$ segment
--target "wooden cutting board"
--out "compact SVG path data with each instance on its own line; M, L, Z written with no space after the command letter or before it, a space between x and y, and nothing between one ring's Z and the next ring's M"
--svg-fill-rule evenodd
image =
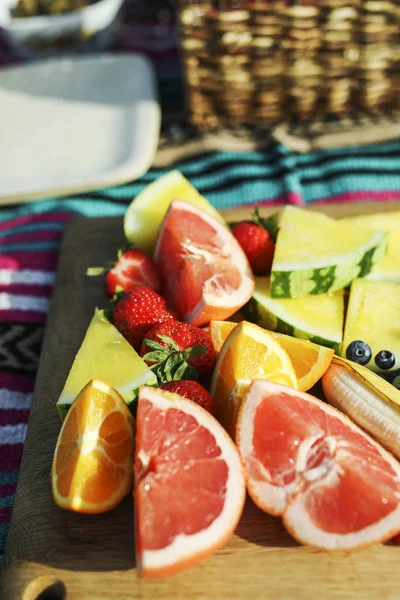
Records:
M51 501L50 470L60 422L55 405L92 315L95 306L105 306L101 278L89 278L84 275L88 266L101 265L114 258L123 241L122 218L102 218L98 219L78 219L70 224L65 236L44 341L6 551L0 593L1 600L87 600L136 599L147 600L244 599L327 599L397 600L400 596L398 580L400 548L387 544L356 552L322 552L297 545L285 531L279 520L263 513L248 500L237 531L224 548L198 566L170 578L148 581L138 579L135 568L132 503L130 496L116 509L103 515L89 516L70 513L60 509ZM312 208L339 217L400 209L400 203L341 205ZM228 221L238 220L251 214L248 208L225 212ZM268 216L271 209L261 211Z

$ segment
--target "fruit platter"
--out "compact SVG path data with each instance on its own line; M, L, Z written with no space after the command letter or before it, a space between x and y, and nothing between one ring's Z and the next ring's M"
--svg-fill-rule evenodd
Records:
M64 241L43 348L5 558L1 595L4 600L50 598L311 598L398 598L396 579L400 554L400 265L400 211L396 204L238 209L219 213L175 170L149 186L134 199L123 218L78 219L70 225Z

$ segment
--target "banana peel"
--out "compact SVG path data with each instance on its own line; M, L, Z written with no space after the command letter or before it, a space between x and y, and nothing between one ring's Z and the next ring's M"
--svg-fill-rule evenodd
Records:
M400 391L383 379L365 367L343 358L334 355L330 366L322 378L322 385L325 396L328 402L346 414L400 460Z

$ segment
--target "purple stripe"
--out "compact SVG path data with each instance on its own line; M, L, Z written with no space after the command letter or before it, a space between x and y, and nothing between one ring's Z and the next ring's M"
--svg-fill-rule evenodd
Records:
M63 235L63 231L40 231L21 233L10 235L6 237L1 240L0 245L5 245L13 243L27 243L39 241L57 241L61 239Z
M24 409L20 410L16 409L5 409L0 411L0 426L11 425L16 425L22 423L27 423L29 418L30 411Z
M10 309L6 310L0 310L0 322L27 322L45 324L47 317L47 313L43 312L28 310L15 310Z
M7 255L0 255L0 269L12 269L16 270L21 269L35 269L54 272L56 268L58 260L58 252L46 250L47 251L33 252L14 252Z
M23 375L16 375L5 372L0 372L0 388L7 389L11 391L15 391L23 393L32 393L34 388L35 380L35 376Z
M0 284L0 292L19 295L31 295L39 297L50 297L52 292L53 287L49 285L42 286L33 284L29 285L19 283L17 284Z
M0 498L9 496L14 495L16 491L17 483L15 483L3 485L0 483ZM0 474L0 478L1 480L1 476Z
M6 472L10 472L14 470L19 469L22 457L23 450L24 444L20 443L18 444L8 444L0 445L1 467L1 471Z
M0 508L0 523L9 523L11 520L12 508Z
M13 227L19 226L36 222L67 222L76 216L75 214L58 212L52 212L54 213L33 214L15 218L8 221L0 224L0 231L9 229Z

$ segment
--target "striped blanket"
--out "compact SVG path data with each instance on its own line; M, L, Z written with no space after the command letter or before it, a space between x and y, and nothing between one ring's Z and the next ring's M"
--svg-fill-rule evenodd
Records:
M100 190L83 195L0 208L0 563L2 558L17 482L46 317L55 276L60 246L66 224L77 215L91 217L123 214L128 204L137 193L167 170L153 168L137 182ZM242 205L293 203L297 205L324 202L342 202L400 200L400 140L376 145L322 151L308 154L297 154L277 143L265 152L236 153L222 152L210 152L194 158L188 158L174 165L219 209Z

